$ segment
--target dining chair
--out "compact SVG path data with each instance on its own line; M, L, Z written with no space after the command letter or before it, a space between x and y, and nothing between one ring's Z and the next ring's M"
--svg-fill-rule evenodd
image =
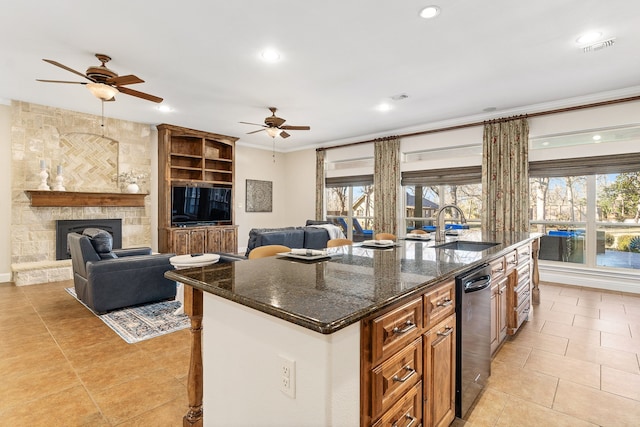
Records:
M292 248L282 245L265 245L252 249L248 255L248 259L255 259L267 257L276 255L278 253L286 252L290 252Z
M354 242L350 239L342 238L335 238L327 241L327 247L334 247L352 245L353 243Z
M409 232L409 234L428 234L427 232L421 229L414 229Z
M391 240L395 241L396 240L396 236L394 234L388 233L378 233L375 235L376 239L377 240Z

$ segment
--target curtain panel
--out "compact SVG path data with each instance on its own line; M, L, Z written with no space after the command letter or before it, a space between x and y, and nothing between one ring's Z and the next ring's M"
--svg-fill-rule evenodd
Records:
M482 189L483 197L483 204L482 229L500 232L529 232L529 188L528 165L528 142L529 126L526 118L518 118L511 120L502 120L485 123L483 135Z
M375 198L374 221L374 229L376 233L385 232L397 235L398 190L400 182L400 139L396 137L380 139L374 142L374 190Z
M315 213L315 219L319 221L324 220L324 200L325 168L325 164L326 150L316 150L316 173L315 190L316 194Z

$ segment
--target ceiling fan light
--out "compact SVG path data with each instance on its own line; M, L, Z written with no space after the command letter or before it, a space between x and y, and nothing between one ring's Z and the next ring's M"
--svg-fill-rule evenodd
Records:
M274 138L280 134L281 132L281 130L277 128L265 128L266 131L270 137Z
M86 85L90 92L96 97L100 99L105 101L113 98L118 92L118 91L115 87L107 85L103 83L88 83Z

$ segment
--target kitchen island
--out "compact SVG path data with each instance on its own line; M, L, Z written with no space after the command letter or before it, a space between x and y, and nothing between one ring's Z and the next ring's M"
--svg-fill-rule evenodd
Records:
M391 406L401 403L411 393L422 396L422 375L411 375L410 390L391 388L391 396L384 396L380 405L367 389L376 387L376 382L363 372L401 356L376 353L370 337L377 316L398 312L409 327L395 329L403 334L405 329L412 330L401 339L402 348L415 341L422 352L421 335L427 329L422 320L422 299L427 295L437 295L443 283L449 283L456 275L505 255L537 238L527 232L501 235L466 231L455 239L500 243L482 251L437 249L435 242L401 240L392 248L384 249L349 246L331 249L329 258L309 262L281 257L215 264L211 266L166 272L166 277L186 284L185 310L192 318L192 357L189 380L190 411L185 418L185 425L362 425L384 421L378 413L388 413ZM414 301L421 301L419 309L402 307ZM444 299L436 302L449 309L451 302ZM433 326L447 319L435 316ZM204 331L201 357L200 332ZM202 406L208 416L203 424Z

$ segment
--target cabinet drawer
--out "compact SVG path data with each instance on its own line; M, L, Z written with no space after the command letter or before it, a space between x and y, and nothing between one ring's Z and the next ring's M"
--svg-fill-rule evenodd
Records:
M503 276L506 270L505 263L506 265L505 257L501 257L497 259L490 262L491 268L491 275L493 280L499 279L499 278Z
M516 307L520 307L522 303L526 301L528 302L530 298L530 290L529 286L522 286L522 287L515 291L514 294L514 306Z
M520 327L525 320L527 319L530 309L530 305L528 300L524 300L526 301L522 301L521 305L517 307L516 316L516 329Z
M515 250L505 255L505 259L506 271L511 271L518 263L518 258L517 251Z
M371 384L372 419L377 418L381 414L392 406L399 398L422 379L422 339L419 338L404 349L391 357L380 365L373 369L371 373Z
M424 295L424 309L425 313L424 324L426 330L455 311L455 282L452 280L432 291L431 291Z
M517 253L518 263L528 262L531 258L531 244L527 244L519 247L516 249Z
M420 382L411 389L376 422L372 427L406 427L410 425L417 427L421 425L422 417L422 383Z
M371 326L372 365L376 365L393 354L418 337L421 333L422 311L422 299L418 298L402 306L378 317L373 320Z

